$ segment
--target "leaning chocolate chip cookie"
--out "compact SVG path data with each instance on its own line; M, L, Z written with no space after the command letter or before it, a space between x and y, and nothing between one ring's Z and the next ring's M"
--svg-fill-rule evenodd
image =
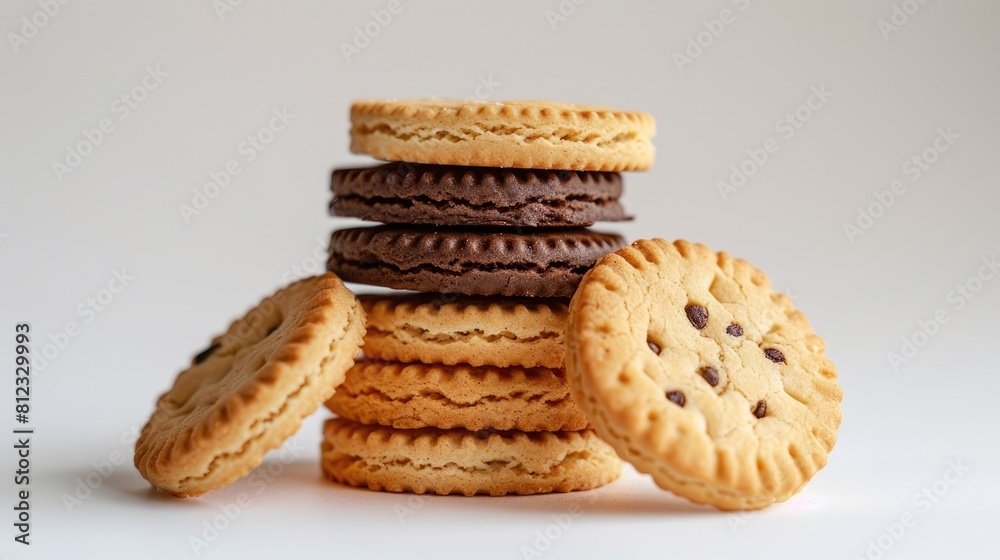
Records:
M243 476L260 464L266 451L277 447L298 429L303 418L316 410L343 380L361 346L365 323L364 310L351 292L332 273L296 282L272 295L232 326L194 359L190 367L178 376L172 388L159 399L154 413L142 431L135 450L135 465L144 478L156 487L179 497L197 496L226 485Z
M747 262L696 244L655 239L638 241L604 258L586 275L572 301L567 336L567 372L574 400L582 407L598 433L639 470L651 475L659 486L692 500L726 509L756 509L782 501L797 493L826 463L840 423L842 394L834 365L825 357L824 343L786 295L774 293L766 276Z

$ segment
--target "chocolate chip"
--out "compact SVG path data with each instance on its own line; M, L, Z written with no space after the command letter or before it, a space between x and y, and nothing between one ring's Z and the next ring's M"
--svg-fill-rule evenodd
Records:
M203 362L207 359L219 348L220 348L220 344L215 343L217 344L213 344L206 349L199 353L193 358L193 362L195 365L199 364Z
M662 351L661 347L654 342L650 340L646 340L649 347L656 355L660 355L661 351Z
M707 325L708 317L708 313L706 309L699 305L692 304L685 307L685 312L692 325L697 329L702 329Z
M700 376L713 387L718 386L719 378L717 370L710 366L704 366L699 371Z
M738 337L743 335L743 328L739 325L734 323L729 325L726 329L726 333L731 336Z
M766 410L767 408L765 400L760 400L756 405L753 411L753 415L758 419L763 418L766 414Z
M773 348L764 349L764 353L767 358L773 362L778 363L786 363L785 357L781 351L777 349Z
M666 394L666 398L678 406L682 407L686 404L686 399L683 393L679 391L668 391Z

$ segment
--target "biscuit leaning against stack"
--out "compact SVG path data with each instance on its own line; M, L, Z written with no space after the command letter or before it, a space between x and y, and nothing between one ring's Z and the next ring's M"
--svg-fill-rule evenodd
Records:
M333 171L331 213L385 224L333 232L328 269L348 281L421 293L361 296L368 319L364 360L356 363L327 405L338 417L325 423L322 463L324 473L334 481L378 490L495 495L574 491L598 487L619 477L621 465L613 449L598 438L573 400L566 377L563 344L569 301L584 274L600 257L624 246L621 236L589 230L593 222L628 220L619 200L622 191L621 170L647 169L652 161L653 120L648 115L602 108L539 102L421 101L359 101L351 109L353 151L396 163Z
M333 394L358 355L365 327L364 308L336 276L330 273L292 283L264 300L194 357L189 367L179 374L172 387L157 400L154 412L141 431L135 447L134 463L140 474L154 486L179 498L197 496L227 485L249 473L263 461L264 455L298 430L302 420Z

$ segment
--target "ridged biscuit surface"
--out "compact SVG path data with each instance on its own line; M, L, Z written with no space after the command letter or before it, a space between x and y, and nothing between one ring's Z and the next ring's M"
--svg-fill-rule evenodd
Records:
M348 371L345 381L326 404L328 408L341 417L367 424L376 424L407 429L426 427L534 431L582 430L588 426L587 419L571 398L564 371L558 369L454 365L450 366L412 363L361 361Z
M382 360L452 365L456 364L560 368L564 368L564 334L568 313L568 300L557 298L520 298L464 296L452 294L409 294L405 295L363 295L359 297L365 309L368 321L364 352L368 357Z
M601 107L540 101L493 101L421 99L417 100L368 100L355 102L351 109L351 151L384 160L431 164L592 171L646 170L653 164L654 152L651 140L655 133L654 119L648 114Z
M331 419L326 422L322 447L322 468L327 477L336 482L383 491L398 492L503 496L509 494L533 494L593 489L615 480L621 473L621 463L614 451L590 430L575 432L539 432L535 433L428 429L406 430L360 424L344 419Z
M196 496L226 485L250 472L269 450L277 447L300 427L301 420L329 398L357 356L364 332L364 311L352 293L332 273L294 283L273 295L236 322L193 360L192 365L178 376L172 388L159 398L155 410L136 443L134 462L141 475L156 487L179 497Z

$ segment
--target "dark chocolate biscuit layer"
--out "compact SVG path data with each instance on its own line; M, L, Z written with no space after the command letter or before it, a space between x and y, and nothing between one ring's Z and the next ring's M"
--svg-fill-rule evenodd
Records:
M619 173L487 168L393 163L374 167L333 170L332 179L333 199L329 208L334 215L355 217L374 222L458 226L480 225L538 227L588 226L597 221L620 221L629 219L619 202L623 189Z
M494 228L472 230L461 228L438 228L390 225L339 230L332 234L328 269L347 281L400 289L433 292L534 297L571 296L585 273L602 256L625 245L623 237L580 228L531 230L520 232Z

